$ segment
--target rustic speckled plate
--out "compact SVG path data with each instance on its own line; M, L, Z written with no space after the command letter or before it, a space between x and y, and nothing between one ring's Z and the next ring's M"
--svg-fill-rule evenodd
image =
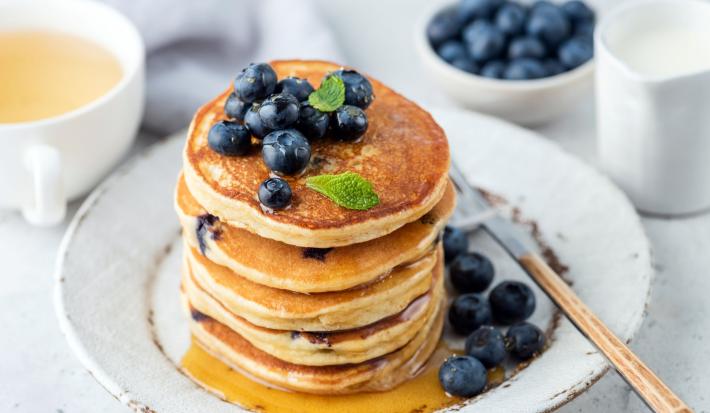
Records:
M76 216L64 240L58 260L56 306L61 326L76 354L101 385L122 402L140 412L232 412L240 410L199 387L179 371L179 361L190 340L178 305L179 255L179 226L172 207L172 192L180 165L181 135L154 146L137 159L121 168L89 197ZM438 110L433 113L449 135L453 157L459 162L473 183L505 199L504 209L516 217L531 236L529 242L548 248L548 256L554 255L569 269L565 274L579 295L622 339L630 340L642 321L653 272L649 245L636 213L621 192L604 177L534 133L488 117L460 111ZM608 369L604 358L564 319L556 323L556 311L538 290L538 305L532 321L547 328L551 345L541 356L497 387L466 403L461 412L541 412L555 409L593 384ZM495 259L499 279L526 277L484 233L472 234L473 245Z

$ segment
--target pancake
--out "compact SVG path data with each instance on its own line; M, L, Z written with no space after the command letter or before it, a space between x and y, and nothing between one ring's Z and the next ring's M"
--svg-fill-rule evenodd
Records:
M376 80L370 78L376 98L366 112L369 124L367 132L359 142L342 142L326 139L311 142L312 156L309 166L299 177L287 177L293 193L291 208L270 213L262 210L256 196L258 185L271 175L256 145L248 156L225 157L209 149L206 136L214 123L225 118L223 107L231 88L200 108L191 122L183 157L184 176L191 193L209 213L234 226L244 228L263 237L302 247L325 248L354 244L384 236L423 216L437 204L445 192L450 159L446 136L430 114ZM305 187L305 179L310 176L340 173L347 171L356 172L372 183L381 203L365 212L342 208L324 196ZM326 73L339 69L338 65L320 61L276 61L271 64L279 77L296 76L308 79L316 88Z
M410 303L404 311L364 327L356 329L317 333L269 329L253 325L243 318L227 309L203 290L196 286L191 277L183 277L183 291L193 308L232 329L258 349L274 357L295 364L318 366L360 363L389 353L403 346L412 339L432 315L444 294L443 277L439 275L434 278L431 289Z
M206 257L217 264L227 267L253 282L276 288L299 292L319 292L344 290L373 280L395 267L418 259L427 254L455 208L455 191L452 184L448 184L444 197L433 209L419 219L383 237L362 243L324 250L303 248L260 237L246 230L214 221L210 226L205 211L192 196L181 177L177 184L175 206L182 225L184 238L191 247L201 249Z
M386 355L362 363L331 366L307 366L285 362L258 349L228 327L192 308L183 294L183 303L189 314L190 329L197 343L208 352L229 366L259 381L263 381L272 387L308 393L333 395L354 393L368 391L386 391L415 376L419 373L437 346L441 333L445 314L443 301L439 302L437 310L427 321L413 339L399 349Z
M279 330L322 331L344 330L365 326L403 311L414 299L430 290L434 270L439 277L443 271L443 254L441 246L415 263L395 268L392 272L371 283L343 291L306 294L272 288L255 283L226 268L211 262L194 249L185 246L186 273L193 277L196 284L230 311L258 326Z

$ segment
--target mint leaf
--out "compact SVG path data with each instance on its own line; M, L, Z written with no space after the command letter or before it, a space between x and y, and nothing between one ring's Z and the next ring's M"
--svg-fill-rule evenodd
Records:
M337 204L347 209L360 210L367 210L379 204L379 197L374 191L372 184L357 173L351 172L346 172L336 175L322 175L310 177L306 179L306 187L316 191L324 195Z
M310 105L322 112L331 112L342 106L345 100L345 87L342 79L337 76L327 76L322 82L319 88L310 94L308 98Z

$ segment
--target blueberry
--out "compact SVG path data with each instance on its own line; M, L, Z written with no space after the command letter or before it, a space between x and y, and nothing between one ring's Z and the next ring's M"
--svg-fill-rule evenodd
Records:
M347 105L343 105L333 113L333 117L330 122L334 138L339 140L348 141L354 141L360 138L368 130L368 120L363 110L356 106Z
M506 43L505 35L495 26L490 24L483 25L479 28L474 26L473 32L468 34L467 45L470 56L477 62L484 62L497 57L501 55L504 50Z
M497 366L502 362L506 355L506 346L503 336L499 330L491 326L482 326L469 335L465 342L465 351L467 355L474 357L480 361L486 368L492 368Z
M450 262L459 255L468 251L469 241L466 233L457 228L449 226L446 226L444 230L443 239L443 243L445 255L445 261Z
M486 324L490 324L492 320L491 308L488 302L483 295L470 293L458 296L452 303L448 314L449 322L457 333L464 335L470 334L481 326Z
M273 172L282 175L294 175L300 173L307 167L311 154L311 148L309 143L302 133L294 129L288 129L275 131L270 133L264 138L262 148L262 156L265 163Z
M571 26L567 17L560 9L553 5L543 7L539 7L533 10L527 22L526 27L527 34L536 37L545 42L547 46L553 48L557 46L569 36L571 31Z
M462 58L467 58L467 52L462 42L455 40L449 40L441 45L437 50L437 54L445 61L451 64L454 60Z
M552 58L547 58L543 63L547 76L553 76L562 73L566 71L565 67L557 60Z
M461 35L463 40L466 44L470 43L480 35L480 33L484 32L493 28L493 26L488 20L480 19L474 21L463 28Z
M427 27L427 36L432 46L436 48L444 42L453 38L457 37L462 27L462 22L458 16L457 10L453 9L445 10L435 15L429 23Z
M253 136L258 139L261 139L268 134L271 130L264 125L258 113L258 110L260 106L258 103L253 103L251 107L244 116L244 123L247 127L252 135Z
M271 66L265 63L251 64L236 76L234 83L234 92L239 99L247 103L251 103L263 99L272 94L275 89L277 81L277 75Z
M548 0L538 0L532 3L531 10L534 11L555 10L559 7L552 2Z
M561 5L561 9L568 17L572 22L591 21L592 23L595 19L595 15L593 11L583 2L578 0L570 0Z
M516 281L503 281L496 286L491 292L489 296L490 307L492 311L494 318L502 324L512 324L526 320L534 312L536 304L536 300L532 290L526 284Z
M373 88L369 80L365 77L356 71L347 69L342 69L331 73L327 76L337 76L341 78L345 86L345 105L349 105L356 106L362 109L366 109L371 104L374 99Z
M575 24L574 31L574 37L585 37L591 39L593 39L595 25L593 21L582 21Z
M476 74L478 71L478 65L472 60L466 57L462 57L455 60L450 63L455 67L469 73Z
M277 93L287 93L294 96L299 101L307 100L309 95L314 91L313 87L307 80L296 77L286 77L277 83L275 91Z
M305 101L300 103L299 118L296 124L296 128L301 132L309 139L319 139L324 137L328 129L329 123L329 118L328 113L324 113L310 105L307 101Z
M505 340L506 342L506 347L512 355L520 359L525 360L530 358L537 353L542 350L545 343L545 337L542 331L537 327L532 324L524 322L509 327Z
M457 256L451 264L449 271L451 281L454 287L461 293L482 292L490 285L493 279L495 271L492 262L486 257L478 253L472 252L465 252Z
M272 95L262 102L258 110L259 117L260 117L264 126L273 130L284 129L291 126L298 120L300 103L293 95L286 93L281 93Z
M506 64L503 61L496 60L486 63L481 69L479 74L484 77L491 78L500 79L502 78L506 68Z
M258 197L260 202L266 207L273 209L282 209L286 207L291 203L292 193L290 186L283 178L273 177L262 182L258 190Z
M510 59L523 58L531 58L540 59L544 57L547 53L545 46L540 40L534 37L527 36L523 36L512 39L508 47L508 56Z
M212 126L208 134L208 146L217 153L228 156L237 156L246 154L249 150L251 145L251 138L248 129L240 123L228 121L220 121Z
M439 380L441 385L445 392L451 395L461 397L472 397L481 393L487 384L487 371L481 362L470 356L452 356L445 360L439 371Z
M579 37L575 37L566 41L559 47L558 54L561 63L568 69L573 69L592 59L594 52L592 42L585 38Z
M503 0L460 0L458 7L458 12L459 18L463 21L470 21L474 19L484 18L485 19L492 17L499 7L503 4Z
M246 113L252 105L242 101L233 93L231 93L225 102L224 108L224 112L229 118L238 120L243 121Z
M507 67L503 75L504 78L510 80L525 80L541 78L547 76L545 68L539 60L529 58L513 59Z
M495 25L505 34L509 36L514 36L520 34L524 31L527 14L525 7L518 3L508 2L499 9L495 17Z

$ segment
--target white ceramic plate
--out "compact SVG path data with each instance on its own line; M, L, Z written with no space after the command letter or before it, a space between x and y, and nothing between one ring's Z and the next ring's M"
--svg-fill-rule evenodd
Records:
M88 198L76 216L64 240L58 260L56 305L61 327L79 358L102 386L122 402L139 412L240 411L194 384L176 368L190 338L178 304L179 254L179 226L172 207L173 188L180 165L181 135L157 145L115 173ZM642 321L653 272L649 246L639 219L625 197L607 179L532 132L483 116L455 110L438 110L433 113L448 133L453 154L473 183L502 196L522 211L522 215L536 222L542 237L570 269L566 276L583 300L623 339L630 340ZM605 360L565 319L554 325L554 309L538 290L538 307L532 321L552 331L551 345L541 356L502 385L470 401L460 412L547 412L563 404L594 383L608 369ZM493 257L497 269L497 279L526 277L489 238L480 233L473 235L473 246Z

